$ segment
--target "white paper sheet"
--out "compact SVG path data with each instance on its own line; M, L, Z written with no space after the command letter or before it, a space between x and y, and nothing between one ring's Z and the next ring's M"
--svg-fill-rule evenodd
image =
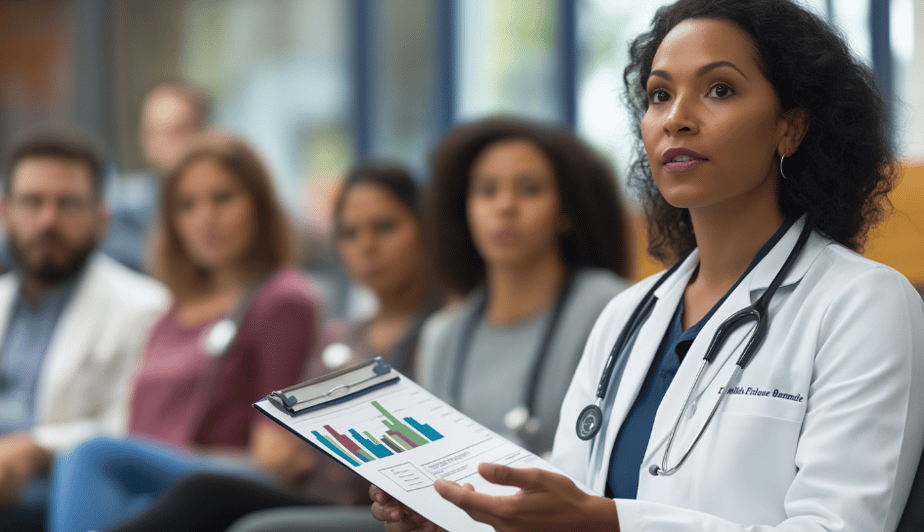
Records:
M524 468L538 468L561 472L546 461L480 425L431 394L403 375L399 382L335 405L292 417L264 398L254 406L313 445L433 522L451 532L490 531L491 527L473 520L467 514L438 495L432 484L439 477L462 484L471 483L478 492L500 495L514 494L518 489L489 483L477 473L478 463L489 462Z

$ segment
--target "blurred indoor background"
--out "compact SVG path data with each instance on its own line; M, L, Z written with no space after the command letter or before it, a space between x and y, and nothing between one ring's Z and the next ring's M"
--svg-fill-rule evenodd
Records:
M590 141L621 171L625 168L631 134L621 102L622 75L628 40L645 29L661 0L0 0L0 147L36 126L72 124L93 135L111 157L114 177L138 171L141 165L136 140L139 105L147 89L167 77L186 78L204 87L213 99L211 123L240 132L258 147L273 170L282 197L297 220L324 231L328 222L329 197L344 171L355 162L375 155L407 161L425 180L427 153L439 135L454 123L491 113L512 113L569 125ZM913 0L815 0L803 2L843 31L856 55L873 69L887 97L896 123L894 139L902 158L913 171L924 152L924 3ZM872 243L868 251L921 283L924 277L924 172L909 171L902 182L919 184L897 195L896 208L904 221L880 230L898 244ZM652 266L639 265L639 276Z

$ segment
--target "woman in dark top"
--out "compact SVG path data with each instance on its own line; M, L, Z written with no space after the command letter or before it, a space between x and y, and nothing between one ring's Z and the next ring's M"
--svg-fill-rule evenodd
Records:
M339 256L351 279L371 290L378 300L378 310L371 318L350 323L328 323L328 346L309 362L309 377L321 376L343 367L360 363L380 356L406 375L412 376L418 338L423 323L436 307L437 302L427 269L423 227L420 217L421 201L419 187L407 170L397 164L380 161L356 166L345 179L335 205L335 242ZM359 504L368 500L367 484L344 468L321 453L316 453L320 465L309 480L308 491L313 500L331 504Z

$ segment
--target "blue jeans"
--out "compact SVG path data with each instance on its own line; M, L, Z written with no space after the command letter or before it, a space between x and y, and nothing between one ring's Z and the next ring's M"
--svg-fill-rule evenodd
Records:
M104 438L91 440L77 447L70 453L57 457L53 465L47 524L49 532L84 532L111 527L147 509L159 495L180 478L195 471L216 470L239 473L247 477L266 478L264 474L241 462L194 455L143 440Z

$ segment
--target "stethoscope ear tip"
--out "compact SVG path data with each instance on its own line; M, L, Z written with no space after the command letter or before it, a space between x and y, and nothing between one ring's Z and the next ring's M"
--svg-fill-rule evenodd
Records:
M653 476L658 476L660 472L660 467L656 465L652 464L649 469L649 473Z

